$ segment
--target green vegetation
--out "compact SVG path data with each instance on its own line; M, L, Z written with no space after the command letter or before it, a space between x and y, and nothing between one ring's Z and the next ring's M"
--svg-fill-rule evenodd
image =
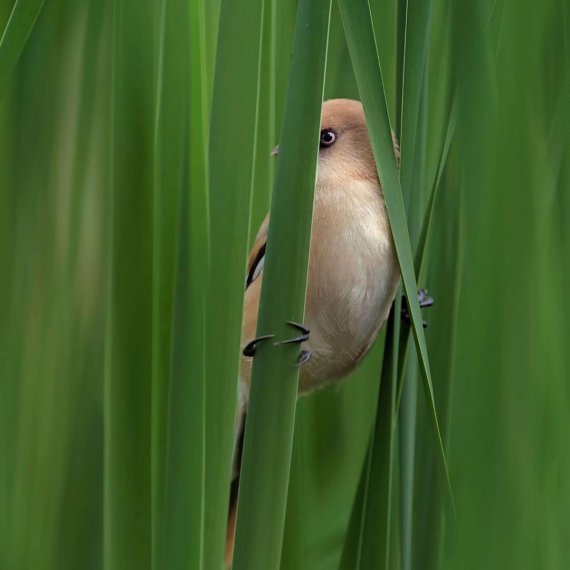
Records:
M392 316L363 365L346 381L294 403L296 369L288 366L299 348L259 352L249 413L234 569L315 570L563 569L570 566L566 543L570 519L569 389L570 285L570 10L564 1L522 2L383 1L263 0L3 0L0 11L0 570L179 570L221 570L227 514L245 264L249 245L273 198L273 245L268 245L262 324L280 333L286 314L302 314L320 98L347 97L363 100L411 308L412 326ZM421 314L413 293L417 283L435 297L435 306ZM390 124L401 144L400 172L391 149ZM282 144L276 173L270 150ZM400 295L392 315L400 314Z

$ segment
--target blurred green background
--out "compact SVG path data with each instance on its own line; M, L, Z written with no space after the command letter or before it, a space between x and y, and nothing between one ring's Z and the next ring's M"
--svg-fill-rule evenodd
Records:
M0 44L0 89L0 204L0 570L160 568L155 553L163 518L162 498L178 503L166 465L166 449L190 450L189 432L208 450L208 428L220 420L193 386L176 393L177 379L190 379L208 395L209 371L183 355L202 354L208 305L218 292L204 290L209 245L208 228L223 235L217 209L226 198L210 203L208 224L207 170L235 168L207 151L214 73L218 26L219 0L49 0L45 2L0 1L0 31L10 21L26 31L40 11L12 73L7 33ZM435 484L434 449L422 390L410 404L414 410L412 542L406 548L395 516L392 568L498 568L558 569L569 568L570 488L570 349L570 155L570 8L565 0L456 2L432 0L428 8L428 34L418 49L426 65L419 88L418 155L414 157L413 197L406 197L412 242L416 242L424 208L440 170L421 283L437 301L425 316L437 408L445 436L456 507L456 517L444 516ZM301 400L298 404L282 569L337 569L376 411L383 336L359 370L347 381ZM278 140L291 50L296 2L266 3L261 61L257 156L250 219L240 218L253 236L269 205L273 165L269 153ZM397 124L402 2L370 0L392 123ZM333 3L325 96L359 98L337 5ZM174 412L167 402L169 391L198 404ZM239 111L242 104L229 89L215 105ZM438 168L450 122L455 125L448 156ZM239 147L242 134L226 124L228 144ZM252 15L244 9L237 33L247 34ZM246 66L251 54L235 49L235 66ZM231 205L229 186L225 216L243 215ZM195 420L205 434L173 420ZM203 508L190 500L182 518ZM403 472L396 467L396 492ZM115 541L133 547L114 549ZM198 495L205 480L197 476Z

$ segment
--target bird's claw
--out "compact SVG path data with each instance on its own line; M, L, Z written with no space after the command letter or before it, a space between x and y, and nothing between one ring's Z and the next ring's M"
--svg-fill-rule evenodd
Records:
M254 357L256 349L258 343L269 339L274 338L275 335L264 335L254 339L245 345L242 351L242 354L247 357Z
M434 303L434 299L428 295L427 289L418 289L418 301L420 308L424 308L431 307ZM408 307L407 302L405 295L402 295L402 307L401 311L402 319L409 324L411 323L411 318ZM428 324L424 319L422 322L424 328L427 328Z
M312 355L310 351L304 350L302 350L299 355L296 365L296 366L300 366L305 363L310 359Z
M288 321L287 324L293 327L301 333L301 334L293 338L282 341L274 342L275 346L284 344L301 343L309 340L309 336L310 330L303 325L292 321ZM262 341L269 340L275 337L275 335L264 335L254 339L245 345L241 353L246 357L253 357L255 354L257 345ZM311 356L311 353L307 351L301 351L297 364L300 365L308 361Z
M310 330L306 326L292 321L288 321L287 324L288 324L297 330L302 333L294 338L274 343L275 345L297 343L301 343L309 340ZM300 366L307 362L311 357L311 352L306 350L302 350L299 355L295 366Z
M429 296L428 297L428 293L427 289L419 289L418 292L418 300L420 308L431 307L434 303L434 299Z
M275 345L297 343L301 343L309 340L309 336L310 330L303 325L292 321L287 321L287 325L288 324L296 329L302 333L302 334L294 338L274 343Z

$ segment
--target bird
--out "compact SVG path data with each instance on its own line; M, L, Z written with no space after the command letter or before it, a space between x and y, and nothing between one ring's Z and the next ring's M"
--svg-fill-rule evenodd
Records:
M304 324L291 323L299 332L292 340L303 343L299 361L299 395L305 395L344 378L358 366L370 349L388 315L400 282L400 273L386 207L370 142L364 111L361 102L348 99L334 99L323 102L322 110L309 258ZM270 221L269 214L261 224L248 260L241 340L242 353L238 387L238 402L235 426L233 468L226 542L226 565L231 564L234 543L239 475L252 367L256 345L269 337L255 338L262 282L266 243ZM398 144L393 134L395 156L399 158ZM278 146L272 153L278 155Z

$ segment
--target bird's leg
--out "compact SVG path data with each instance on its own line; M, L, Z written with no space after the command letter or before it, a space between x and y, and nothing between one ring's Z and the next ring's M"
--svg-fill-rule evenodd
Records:
M309 329L303 325L292 321L286 322L302 334L287 340L275 342L274 345L278 345L296 343L301 343L307 341L309 338ZM242 354L247 357L254 357L257 345L257 343L274 338L275 335L263 335L249 342L242 350ZM310 359L311 355L310 351L302 350L300 353L297 364L300 365L305 363Z
M242 351L242 354L247 357L254 357L256 349L258 343L267 340L274 338L275 335L264 335L254 339L245 345Z
M420 308L424 308L431 307L434 303L434 299L428 296L428 291L425 289L418 289L418 300ZM411 319L407 302L405 295L402 295L402 307L401 311L402 319L409 324L411 323ZM426 328L428 324L426 321L422 321L423 327Z

